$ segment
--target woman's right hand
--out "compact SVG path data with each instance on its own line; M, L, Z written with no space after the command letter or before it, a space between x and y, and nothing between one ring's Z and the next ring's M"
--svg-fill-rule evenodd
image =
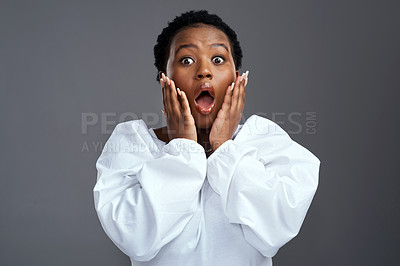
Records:
M162 72L162 77L160 80L163 95L164 115L166 118L167 123L168 135L170 141L176 138L184 138L193 140L197 143L197 133L193 116L192 117L190 108L185 92L180 90L175 87L174 81L170 79Z

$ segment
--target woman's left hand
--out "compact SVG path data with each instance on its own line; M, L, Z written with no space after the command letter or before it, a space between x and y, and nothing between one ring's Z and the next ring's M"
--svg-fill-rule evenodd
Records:
M236 78L235 83L228 87L225 96L224 101L221 108L218 113L216 118L212 126L209 138L210 143L214 151L225 142L231 139L241 119L245 101L245 91L248 79L247 78L249 71Z

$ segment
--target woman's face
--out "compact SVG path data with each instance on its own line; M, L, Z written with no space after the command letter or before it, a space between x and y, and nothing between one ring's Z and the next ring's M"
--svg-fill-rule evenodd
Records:
M176 86L186 93L192 114L196 123L196 127L206 129L211 127L222 105L227 88L233 82L238 74L235 68L231 47L228 37L219 29L204 24L196 28L190 27L186 28L177 33L173 38L170 45L166 69L166 75L175 82Z

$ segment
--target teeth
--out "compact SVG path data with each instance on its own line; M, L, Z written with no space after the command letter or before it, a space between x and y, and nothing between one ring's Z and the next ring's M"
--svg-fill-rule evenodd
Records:
M205 109L204 110L208 112L212 110L211 109L215 106L214 105L213 103L209 108Z

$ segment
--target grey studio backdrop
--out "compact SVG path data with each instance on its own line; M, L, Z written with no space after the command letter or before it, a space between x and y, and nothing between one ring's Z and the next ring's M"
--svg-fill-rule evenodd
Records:
M398 265L399 221L399 117L399 6L397 1L145 1L0 1L0 75L1 97L0 265L65 266L76 265L117 266L130 265L129 259L113 245L102 229L94 210L92 190L96 180L95 162L116 123L142 117L152 127L163 126L161 92L155 78L152 49L157 36L168 20L188 9L205 9L218 14L236 30L244 52L243 71L250 70L244 117L257 113L276 121L297 141L315 153L321 159L320 185L299 235L280 250L274 261L275 266L303 265L308 266Z

